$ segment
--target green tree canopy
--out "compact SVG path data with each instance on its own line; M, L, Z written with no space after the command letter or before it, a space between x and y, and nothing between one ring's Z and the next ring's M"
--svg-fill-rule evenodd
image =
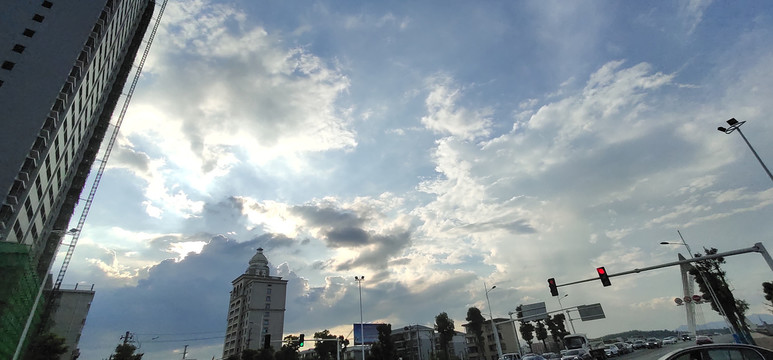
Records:
M694 277L699 286L700 291L704 294L704 298L711 299L711 291L713 291L717 301L711 301L711 305L714 310L721 314L723 313L733 328L734 332L745 338L745 342L753 342L750 335L745 313L748 308L748 304L743 300L736 300L726 280L726 273L720 266L726 262L722 256L721 258L707 259L693 263L693 268L689 271ZM717 248L705 249L706 255L713 255L718 253ZM701 254L695 254L696 257L701 257Z
M116 347L115 352L112 356L112 360L142 360L143 353L135 354L137 348L131 344L125 343L126 344L121 344Z
M34 337L26 352L24 359L27 360L40 360L59 359L61 355L67 352L68 348L65 344L65 339L52 333L47 333Z
M773 312L773 282L762 282L764 297L769 302L768 306L770 311Z
M391 324L382 324L377 326L378 336L378 342L372 345L368 359L377 360L397 360L397 355L394 343L391 336Z
M545 341L548 337L548 333L544 323L541 321L537 321L537 326L536 324L535 330L536 338L541 341L546 348L547 348Z
M485 320L480 311L477 307L470 307L467 312L466 320L468 321L468 325L475 337L474 338L480 352L482 352L484 348L483 325Z
M314 346L314 350L317 354L319 358L323 360L336 359L338 350L336 347L337 341L317 341ZM324 331L314 333L314 339L328 339L335 340L338 336L331 334L329 330L325 329Z
M435 317L435 330L439 333L440 348L442 352L442 359L446 360L450 360L449 345L453 339L455 332L454 324L453 320L449 318L446 312L442 312Z

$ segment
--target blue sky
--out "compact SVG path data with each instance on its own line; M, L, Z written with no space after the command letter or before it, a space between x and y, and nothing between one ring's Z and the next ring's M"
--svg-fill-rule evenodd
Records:
M231 281L244 271L255 249L262 246L277 275L289 280L285 334L310 333L326 329L345 336L359 319L356 275L362 275L365 321L430 325L439 312L448 312L461 331L467 308L475 305L488 313L482 284L498 286L490 293L493 315L504 317L518 305L543 301L557 309L545 283L550 276L563 283L594 277L596 265L613 273L674 261L683 247L658 245L662 241L679 241L678 229L693 248L714 247L724 251L769 243L773 197L770 180L737 134L725 135L715 130L731 117L747 122L742 129L764 160L773 158L771 113L773 90L773 5L765 1L732 2L692 1L659 2L573 1L408 2L298 1L268 2L170 1L64 283L93 283L97 292L80 345L85 359L107 358L125 331L135 332L148 360L179 356L187 343L190 358L220 357ZM614 278L610 288L594 282L562 288L565 307L601 302L608 319L574 324L578 330L596 336L632 329L673 329L685 323L683 311L673 304L682 289L676 268ZM726 271L737 296L749 302L752 313L767 313L760 284L770 280L770 270L758 254L727 258ZM698 318L707 322L719 320L707 307Z

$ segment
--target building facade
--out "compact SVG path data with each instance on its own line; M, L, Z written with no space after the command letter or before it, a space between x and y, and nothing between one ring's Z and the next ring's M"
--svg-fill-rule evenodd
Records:
M465 329L467 348L467 357L471 360L498 360L498 355L496 341L491 321L486 321L483 325L483 344L477 344L476 337L468 323L462 325ZM515 328L514 322L510 322L510 319L499 318L495 318L496 327L501 347L503 354L508 353L518 353L518 344L516 343Z
M0 6L0 154L0 253L0 271L4 276L0 298L0 358L11 358L22 335L25 324L37 300L37 295L48 275L62 237L68 225L102 141L144 35L152 16L155 2L148 0L109 0L75 1L42 0L38 1L12 1Z
M66 360L70 360L77 359L80 355L78 345L95 292L93 284L85 287L77 285L72 288L60 288L59 304L52 316L52 323L51 332L65 339L65 344L68 348L67 353L63 354L59 359Z
M287 280L271 275L267 259L263 253L263 249L259 248L250 261L246 272L232 281L233 289L230 294L230 298L226 333L223 354L223 359L233 356L238 356L246 349L259 349L270 346L277 350L281 348L283 337L283 329L286 299L286 292Z

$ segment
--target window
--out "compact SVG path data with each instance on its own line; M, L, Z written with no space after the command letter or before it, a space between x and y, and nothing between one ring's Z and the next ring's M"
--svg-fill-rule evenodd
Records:
M23 33L24 36L31 37L35 34L35 31L30 29L25 29Z
M31 233L34 239L35 237L36 241L38 237L38 232L36 226L36 224L33 224L31 228Z
M43 1L41 5L43 7L47 8L51 8L53 4L52 2L48 1Z
M26 200L24 205L28 219L32 222L33 214L32 206L31 205L31 201L29 197Z
M26 48L26 47L20 44L15 44L12 50L13 51L19 53L23 53L23 52Z
M266 303L265 308L266 309L270 309L271 307L270 308L270 303Z
M14 231L18 241L21 242L21 241L23 237L23 233L20 225L18 220L17 220L14 225Z
M35 14L32 19L32 20L40 23L41 22L44 20L44 16L43 16L39 14Z
M270 287L268 287L266 292L267 294L271 294L272 290Z
M266 296L266 302L270 302L271 301L271 297L270 296Z
M0 67L5 70L12 70L15 65L15 63L8 61L4 61Z

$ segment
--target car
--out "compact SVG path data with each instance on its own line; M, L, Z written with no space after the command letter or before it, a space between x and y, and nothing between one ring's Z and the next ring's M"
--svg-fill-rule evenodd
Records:
M690 341L691 339L691 338L688 334L684 334L681 337L683 342L684 341Z
M521 358L521 360L546 360L543 356L535 354L529 354L531 355L526 355Z
M700 360L723 359L765 360L773 360L773 351L754 345L740 344L724 343L722 344L709 344L684 348L672 351L661 357L657 360Z
M662 344L660 340L656 338L647 338L646 341L646 347L649 348L658 348L662 347Z
M662 343L663 344L676 344L677 342L677 341L676 337L671 336L663 338Z
M633 352L633 350L632 345L626 343L620 342L618 342L614 344L619 350L619 354L621 355L626 354Z
M606 345L604 348L605 353L607 357L619 356L620 354L619 348L615 345Z
M551 352L547 352L542 354L542 357L549 360L550 359L558 359L562 356L558 354Z
M573 349L567 351L564 356L562 356L561 360L589 360L592 358L589 352L583 349Z
M696 345L713 344L713 340L710 337L702 335L698 335L697 337L696 335Z
M643 340L635 340L633 343L633 348L635 349L639 349L646 348L647 346L646 342Z

